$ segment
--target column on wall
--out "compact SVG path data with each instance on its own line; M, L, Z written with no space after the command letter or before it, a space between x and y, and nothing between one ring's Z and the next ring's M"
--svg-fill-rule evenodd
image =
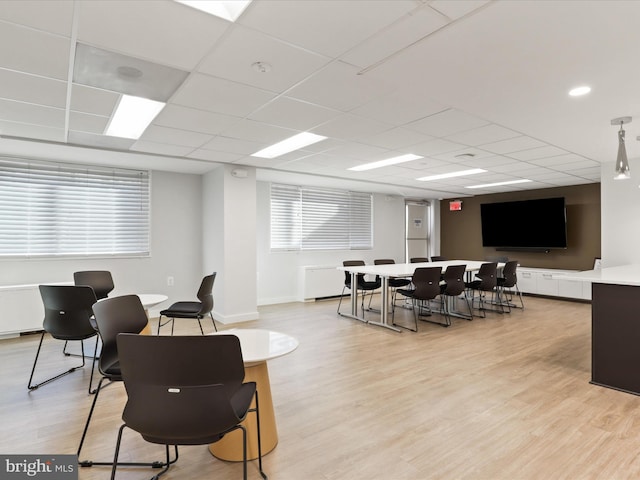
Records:
M214 317L223 323L232 323L258 319L256 274L257 270L256 245L256 183L255 168L230 165L222 165L203 176L203 259L204 273L216 271L217 275L214 287Z

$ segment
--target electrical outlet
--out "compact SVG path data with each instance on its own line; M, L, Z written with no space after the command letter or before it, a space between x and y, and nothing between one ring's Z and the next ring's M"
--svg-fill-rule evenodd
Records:
M170 286L174 286L174 277L172 276L168 276L167 279L167 285Z

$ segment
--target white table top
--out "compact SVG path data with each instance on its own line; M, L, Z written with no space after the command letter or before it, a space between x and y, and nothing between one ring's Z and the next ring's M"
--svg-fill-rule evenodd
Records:
M159 304L167 300L169 296L162 294L136 294L139 298L144 308L147 309L151 307Z
M257 363L280 357L292 352L298 347L299 343L297 339L289 335L269 330L261 329L229 329L213 333L210 335L234 335L239 338L245 365L253 363Z
M573 273L566 273L556 278L570 280L587 281L596 283L640 286L640 264L633 264L614 267L609 267L596 270L591 270Z
M413 275L416 268L427 267L439 267L444 270L451 265L455 265L466 264L466 271L477 271L483 263L487 263L487 261L461 260L450 260L444 261L418 263L391 264L358 266L348 267L338 267L339 270L351 272L389 277L409 277ZM498 263L498 268L504 267L504 263Z

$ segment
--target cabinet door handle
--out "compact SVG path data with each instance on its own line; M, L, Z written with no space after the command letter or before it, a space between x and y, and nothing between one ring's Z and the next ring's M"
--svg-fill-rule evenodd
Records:
M522 275L525 278L531 278L532 274L528 272L523 272Z

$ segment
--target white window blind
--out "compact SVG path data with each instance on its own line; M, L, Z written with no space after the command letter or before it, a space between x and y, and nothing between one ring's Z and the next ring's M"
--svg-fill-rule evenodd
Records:
M0 257L30 256L149 255L149 205L150 201L149 172L30 161L6 158L0 158Z
M271 184L271 250L366 249L372 248L372 195L368 193L342 191L285 185Z

